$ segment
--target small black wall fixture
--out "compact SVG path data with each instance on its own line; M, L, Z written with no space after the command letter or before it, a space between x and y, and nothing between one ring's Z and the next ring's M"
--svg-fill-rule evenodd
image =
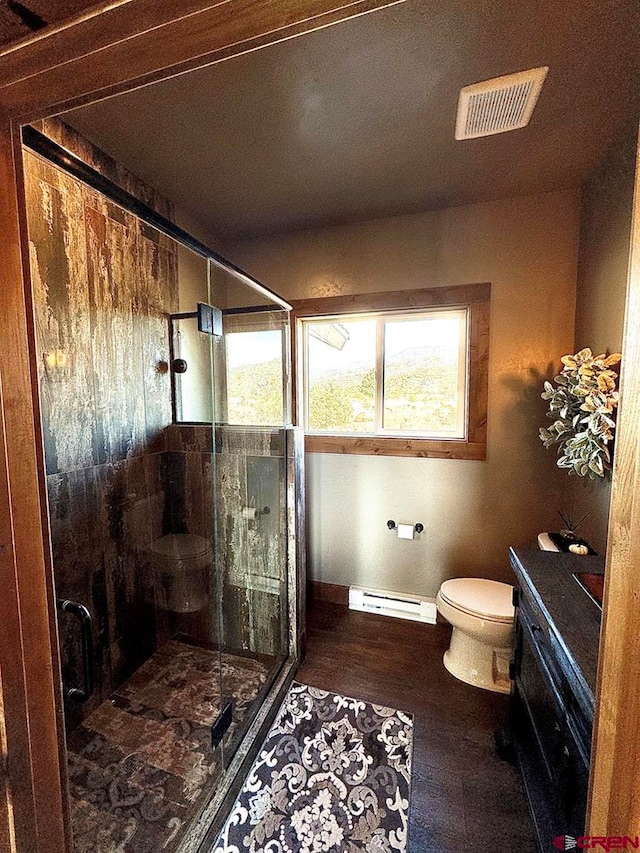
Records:
M220 309L205 303L198 303L197 310L198 330L203 333L218 337L223 335L222 313Z
M188 367L186 360L179 358L173 358L171 361L171 369L173 373L183 374L187 371Z

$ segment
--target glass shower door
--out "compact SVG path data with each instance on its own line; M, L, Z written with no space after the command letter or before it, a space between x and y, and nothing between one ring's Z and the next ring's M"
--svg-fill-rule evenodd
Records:
M215 352L217 422L215 432L217 477L214 486L216 520L223 696L231 706L233 723L225 739L225 762L232 756L289 653L288 639L289 621L287 590L287 464L285 425L289 418L289 315L279 305L212 263L210 270L211 293L216 305L222 306L223 334Z
M75 853L192 853L205 835L231 781L228 768L237 746L262 707L273 710L275 680L289 654L287 480L290 397L288 305L169 222L126 198L103 177L95 182L107 195L88 185L87 168L76 173L71 158L35 144L31 146L53 160L25 149L26 200L50 526L68 766L69 805ZM138 191L162 210L165 202L145 186ZM64 143L73 150L74 136L67 128Z
M208 290L207 262L42 158L25 151L28 222L55 592L58 604L58 628L68 762L69 801L75 853L143 853L176 851L223 774L222 747L213 745L211 727L219 715L222 698L213 509L204 510L203 494L211 495L215 458L209 432L201 448L175 434L172 416L169 315L178 309L179 292Z

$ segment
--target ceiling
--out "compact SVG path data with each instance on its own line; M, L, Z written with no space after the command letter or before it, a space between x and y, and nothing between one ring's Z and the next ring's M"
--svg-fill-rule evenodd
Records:
M640 3L633 0L533 0L526 4L505 0L409 0L405 2L69 113L63 118L221 237L245 238L577 186L620 132L640 115ZM551 68L529 127L482 139L455 142L454 131L458 91L466 84L545 64Z

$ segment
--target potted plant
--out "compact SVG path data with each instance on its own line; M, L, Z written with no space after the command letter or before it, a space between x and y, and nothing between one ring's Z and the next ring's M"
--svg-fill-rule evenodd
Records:
M554 422L547 428L541 427L538 435L546 448L558 444L558 467L568 469L569 473L593 479L604 476L611 464L609 445L613 439L615 427L615 413L619 400L619 394L616 388L617 373L610 368L621 360L620 353L594 356L590 348L585 348L573 355L562 356L563 369L554 379L555 387L551 382L545 381L542 398L550 403L547 415Z

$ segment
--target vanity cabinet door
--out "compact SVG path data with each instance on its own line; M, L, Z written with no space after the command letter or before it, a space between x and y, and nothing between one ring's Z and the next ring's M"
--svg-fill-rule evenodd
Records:
M541 822L546 828L543 850L554 836L562 834L580 835L584 832L588 778L588 768L571 728L569 720L573 699L546 622L532 601L521 593L518 608L514 660L515 694L512 698L513 708L521 707L521 713L515 715L520 721L516 728L524 726L527 733L524 738L534 754L530 755L529 768L537 777L535 787L539 793L538 802L532 808L543 808L545 813Z
M533 650L533 639L526 627L523 631L523 639L520 658L520 670L517 676L518 686L528 712L549 782L556 782L558 773L558 761L562 747L563 728L561 715L554 695L547 679L541 670L539 662Z
M588 772L571 736L566 736L562 742L557 768L557 781L556 788L561 809L566 818L567 831L573 835L580 835L584 830L588 785Z

